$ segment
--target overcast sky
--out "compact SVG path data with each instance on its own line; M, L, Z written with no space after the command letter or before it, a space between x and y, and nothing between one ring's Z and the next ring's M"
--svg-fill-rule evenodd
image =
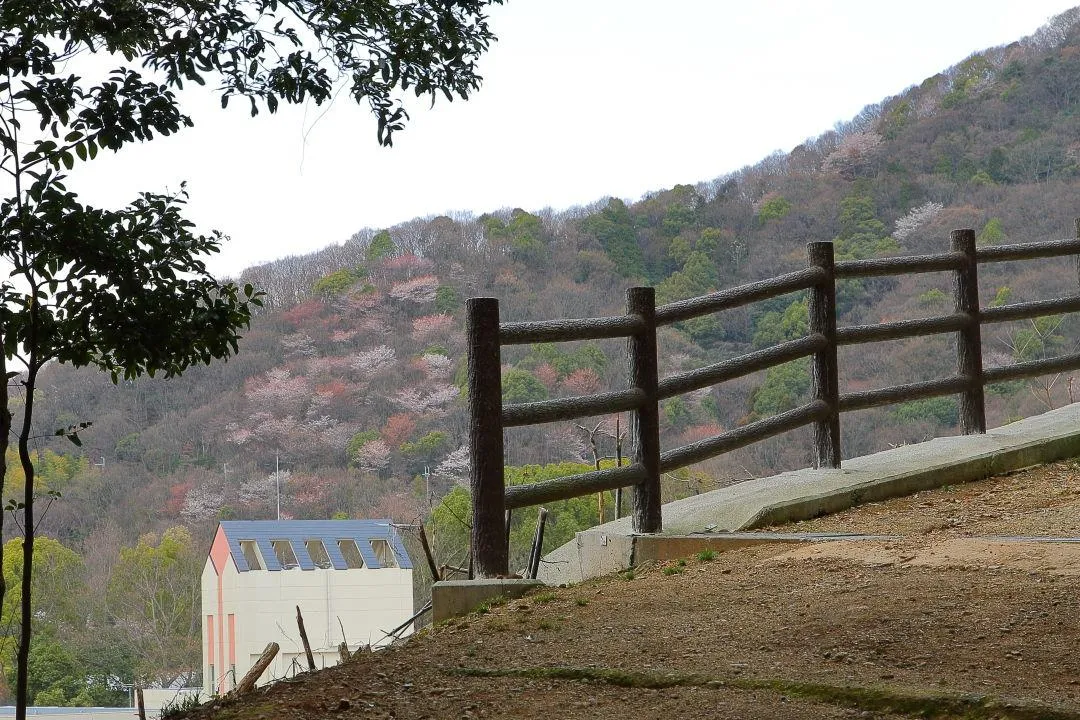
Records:
M193 129L98 159L74 173L71 185L90 203L109 206L127 202L139 191L174 189L185 179L192 197L188 214L202 230L217 229L232 237L210 266L218 274L236 274L244 267L342 242L363 227L382 228L417 217L453 211L483 212L505 207L564 209L611 195L634 200L649 191L712 179L820 134L870 104L897 93L980 50L1024 37L1077 0L909 0L906 4L843 0L757 0L737 3L700 0L511 0L491 12L491 25L499 40L481 62L484 85L468 102L421 104L390 150L376 145L374 118L342 97L334 106L290 108L252 119L238 101L225 113L205 90L186 93L185 108L197 122Z

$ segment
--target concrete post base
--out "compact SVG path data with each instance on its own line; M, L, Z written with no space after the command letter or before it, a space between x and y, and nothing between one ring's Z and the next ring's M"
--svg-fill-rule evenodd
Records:
M497 598L508 599L517 599L533 589L545 586L540 580L512 578L513 579L488 579L441 581L432 584L432 622L437 623L450 618L465 615L476 610L479 605Z

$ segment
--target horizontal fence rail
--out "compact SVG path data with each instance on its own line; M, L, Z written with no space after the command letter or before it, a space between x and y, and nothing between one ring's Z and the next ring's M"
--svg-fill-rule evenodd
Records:
M1080 369L1080 354L1075 353L1054 358L1021 362L1012 365L989 368L984 369L983 374L987 383L993 383L1035 377L1047 374L1063 372Z
M626 390L602 393L589 396L581 396L544 401L516 404L504 407L502 413L502 422L504 427L540 424L595 415L635 410L645 402L647 396L640 389L632 388Z
M919 256L910 256L844 261L835 263L836 278L840 279L947 271L960 269L965 260L965 255L958 253Z
M961 331L977 320L965 314L955 314L947 316L899 321L875 325L855 326L838 329L836 337L838 345L844 345L895 340L927 335Z
M999 262L1021 260L1080 255L1080 238L1072 239L1034 242L1030 243L984 247L978 249L976 254L979 263Z
M499 331L499 340L501 345L508 345L605 339L623 337L641 332L645 329L642 319L634 316L619 316L590 319L578 319L547 321L506 323L501 325Z
M959 396L959 429L965 434L985 432L984 387L989 384L1080 369L1080 353L998 367L982 366L981 325L1080 311L1080 295L982 308L978 300L978 264L1069 256L1080 259L1080 219L1076 239L976 248L973 230L953 230L949 253L834 262L832 242L808 243L806 269L657 307L653 288L629 288L625 316L500 323L497 299L476 297L467 302L470 476L474 519L471 534L474 573L482 578L508 575L507 522L508 510L619 488L633 487L632 525L636 533L660 533L660 475L807 425L813 425L818 467L840 468L840 413L947 395ZM811 359L812 398L804 405L672 450L661 451L659 441L659 402L806 357ZM792 293L807 292L809 332L803 337L662 379L657 376L657 328ZM625 411L630 413L629 437L632 454L628 465L505 488L503 428L539 424ZM626 338L629 380L627 389L545 401L502 405L500 346L601 339ZM843 394L839 392L837 350L839 346L903 339L951 332L957 336L957 371L956 376ZM931 272L949 272L953 279L954 310L948 315L842 328L836 328L836 280Z
M970 383L966 377L958 376L957 377L919 382L879 389L841 395L839 399L840 412L845 412L865 409L903 402L959 393L968 389Z
M829 406L821 400L816 400L803 406L741 426L707 439L673 450L661 454L660 464L662 472L669 472L792 430L827 417L830 412Z
M991 323L1033 318L1047 315L1080 310L1080 297L1068 297L1050 300L1034 301L987 308L980 312L980 321Z
M809 268L769 279L751 283L699 297L667 304L656 310L656 321L658 325L666 325L737 307L810 288L824 280L824 272L817 268Z
M643 466L635 464L616 468L606 469L523 485L512 486L506 489L506 509L514 509L572 497L636 485L646 479L646 471Z
M785 342L769 348L757 351L691 371L675 375L659 382L657 394L661 400L708 387L816 353L827 346L828 340L821 334L814 334L803 338Z

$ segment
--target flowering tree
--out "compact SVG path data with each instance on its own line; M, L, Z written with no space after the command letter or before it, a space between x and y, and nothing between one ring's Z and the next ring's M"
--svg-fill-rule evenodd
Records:
M360 352L353 357L352 366L359 374L367 378L373 377L381 371L393 366L396 360L396 353L393 348L386 345L381 345L369 350Z
M424 364L426 373L429 379L434 380L443 380L448 379L453 369L453 361L446 355L435 353L429 353L422 356L422 360Z
M440 283L438 278L433 275L425 275L394 284L389 291L389 295L396 299L417 304L426 304L434 301Z
M420 342L425 342L437 337L445 337L455 329L455 321L451 315L441 313L418 317L413 320L412 338Z
M386 468L389 464L391 453L390 447L381 439L376 439L365 443L356 451L352 460L359 468L370 471L378 471Z
M836 150L825 159L823 166L824 172L834 172L847 179L852 179L869 168L876 159L883 143L882 137L874 131L861 131L850 133L844 136Z
M433 477L453 485L467 486L469 481L470 457L468 445L462 445L451 453L437 465L432 474Z
M929 201L911 209L905 216L896 220L895 229L891 236L898 241L903 241L911 235L920 227L931 220L941 212L943 204Z

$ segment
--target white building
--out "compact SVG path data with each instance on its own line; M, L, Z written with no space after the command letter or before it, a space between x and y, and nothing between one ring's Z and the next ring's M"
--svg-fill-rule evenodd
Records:
M315 521L221 521L202 573L202 634L204 694L226 693L243 677L271 641L279 643L281 651L261 678L262 682L293 675L308 668L296 620L296 606L300 608L317 667L335 665L339 660L338 646L344 639L351 651L365 645L377 646L389 641L385 633L403 624L413 613L412 564L397 533L387 520L321 520Z

